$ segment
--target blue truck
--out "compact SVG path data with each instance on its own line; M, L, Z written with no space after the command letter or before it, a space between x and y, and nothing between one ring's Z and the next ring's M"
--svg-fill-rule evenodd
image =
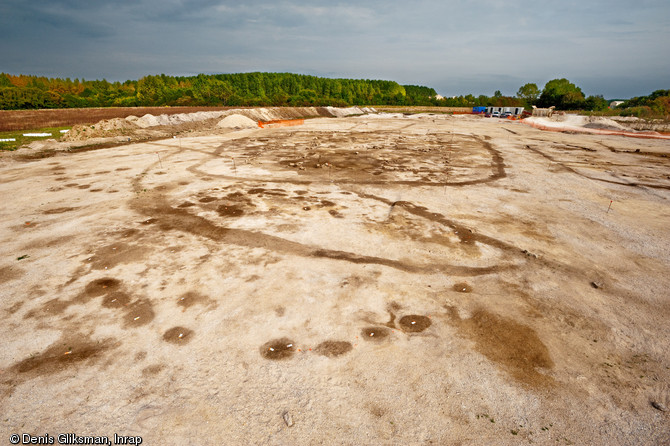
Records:
M486 112L487 107L485 106L475 106L474 108L473 106L472 113L475 114L482 114Z

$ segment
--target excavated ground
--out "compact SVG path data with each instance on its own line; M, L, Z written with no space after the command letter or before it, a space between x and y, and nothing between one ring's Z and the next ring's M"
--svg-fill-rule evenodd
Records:
M175 138L55 156L1 159L0 296L0 401L3 442L11 434L141 435L145 444L668 444L670 440L670 359L668 352L670 305L670 142L544 132L517 123L463 116L374 116L311 119L299 127L242 130L207 136Z

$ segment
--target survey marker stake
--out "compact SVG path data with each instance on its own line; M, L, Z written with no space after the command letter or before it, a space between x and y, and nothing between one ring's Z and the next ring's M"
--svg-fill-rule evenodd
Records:
M608 214L611 207L613 201L611 199L607 212Z
M159 162L161 169L163 169L162 162L160 156L158 152L155 152L158 157L159 161Z

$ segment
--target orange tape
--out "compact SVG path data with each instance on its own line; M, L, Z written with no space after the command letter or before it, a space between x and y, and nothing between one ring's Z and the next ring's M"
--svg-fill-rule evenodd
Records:
M304 124L304 119L293 119L291 120L280 120L262 121L258 121L258 126L261 128L273 128L277 127L296 126Z

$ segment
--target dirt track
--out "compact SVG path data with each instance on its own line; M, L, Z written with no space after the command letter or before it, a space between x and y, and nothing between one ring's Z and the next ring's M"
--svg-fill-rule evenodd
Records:
M216 135L162 140L28 161L0 158L1 227L0 286L1 311L0 400L3 442L12 433L102 435L142 435L145 444L661 444L670 443L670 369L668 319L670 315L670 142L544 132L517 123L463 116L399 115L391 119L374 116L311 119L300 127L231 131Z

